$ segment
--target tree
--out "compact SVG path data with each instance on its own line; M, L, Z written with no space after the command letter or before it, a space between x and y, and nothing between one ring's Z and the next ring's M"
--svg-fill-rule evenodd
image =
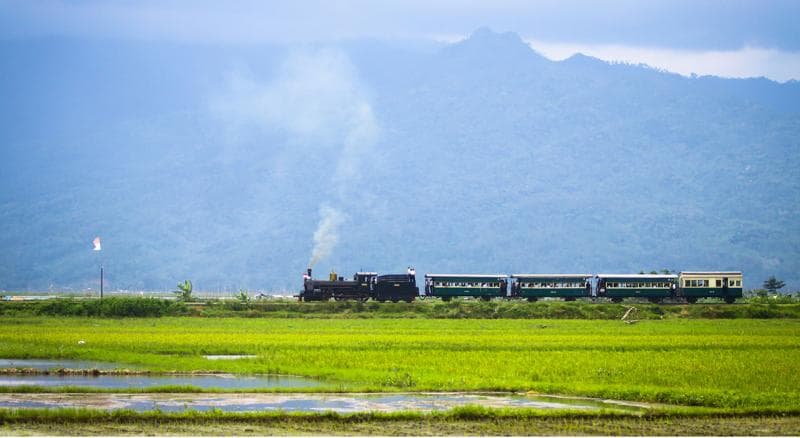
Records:
M177 296L178 299L182 301L191 301L193 297L192 298L193 286L191 280L186 280L182 283L177 283L177 290L173 291Z
M784 287L785 283L775 278L775 276L770 276L768 280L764 281L763 288L774 294L780 289Z
M237 297L241 302L246 303L250 301L250 297L247 290L243 289L240 289Z

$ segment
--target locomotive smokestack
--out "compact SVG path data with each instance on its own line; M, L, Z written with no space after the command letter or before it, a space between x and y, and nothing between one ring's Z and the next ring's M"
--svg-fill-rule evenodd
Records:
M308 268L307 271L308 277L311 278L312 278L312 268Z

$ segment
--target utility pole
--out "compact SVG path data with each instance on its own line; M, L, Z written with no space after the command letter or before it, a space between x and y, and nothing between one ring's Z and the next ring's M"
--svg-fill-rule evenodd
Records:
M100 299L102 302L103 296L104 271L103 269L102 256L100 256ZM93 241L93 251L99 254L102 248L101 243L100 237L98 235Z

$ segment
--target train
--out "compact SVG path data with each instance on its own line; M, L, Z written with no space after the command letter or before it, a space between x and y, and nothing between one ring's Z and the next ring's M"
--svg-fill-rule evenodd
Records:
M353 300L366 301L370 299L382 302L411 302L419 298L439 298L445 302L457 297L469 297L488 301L494 299L526 299L531 302L546 298L556 298L571 302L580 298L591 299L605 298L617 303L626 298L639 298L658 303L668 300L680 300L694 304L699 298L719 298L730 304L743 296L743 275L741 271L682 271L677 274L425 274L423 294L420 295L415 273L379 275L375 272L356 272L351 280L346 280L333 272L326 281L313 279L310 267L304 275L303 290L296 297L301 301Z
M327 301L331 299L338 301L349 300L366 301L370 299L381 302L391 301L396 302L402 301L411 302L419 297L419 289L416 284L416 274L392 274L380 275L375 272L356 272L351 280L347 280L331 271L328 280L318 280L312 278L312 269L308 268L304 275L303 290L296 297L301 301Z

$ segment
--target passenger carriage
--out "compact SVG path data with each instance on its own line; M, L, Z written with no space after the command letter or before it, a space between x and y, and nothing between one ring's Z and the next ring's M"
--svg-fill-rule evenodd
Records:
M529 301L536 301L537 299L549 297L559 298L563 298L568 301L573 301L577 298L583 297L587 297L591 295L591 281L592 275L588 274L515 274L511 275L512 281L511 296L516 297L525 298Z
M741 271L723 271L719 272L709 271L682 271L680 274L680 295L684 297L687 302L694 303L699 298L715 297L724 299L728 303L733 303L736 299L743 296L742 282L743 276Z
M501 274L489 274L485 275L465 274L425 274L425 296L441 297L443 301L448 301L454 297L469 297L480 298L488 301L494 297L507 297L508 276Z
M625 298L645 298L653 302L658 302L665 298L669 298L675 295L675 291L677 287L678 276L669 274L598 274L597 292L597 296L609 298L613 301L618 302Z

